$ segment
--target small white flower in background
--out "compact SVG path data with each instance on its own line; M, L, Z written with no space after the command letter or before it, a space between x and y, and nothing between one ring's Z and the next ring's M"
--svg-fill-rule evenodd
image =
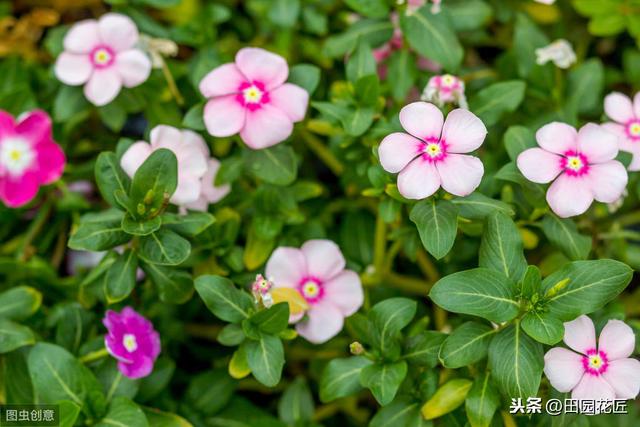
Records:
M252 285L252 293L254 297L254 302L257 304L261 302L266 308L270 308L273 304L273 298L270 292L273 287L273 281L265 279L263 275L258 274L255 279Z
M560 39L553 42L549 45L545 47L537 49L535 52L537 57L536 60L537 64L543 65L551 61L558 67L564 69L569 68L572 64L576 62L576 55L570 43L564 39Z
M164 57L175 57L178 53L178 45L170 39L154 38L144 34L140 36L139 44L141 48L149 54L151 58L153 68L159 69L163 67Z
M447 74L442 75L437 75L431 78L422 93L420 100L433 103L441 107L447 103L457 103L461 108L468 109L466 98L464 93L465 87L464 83L460 78Z

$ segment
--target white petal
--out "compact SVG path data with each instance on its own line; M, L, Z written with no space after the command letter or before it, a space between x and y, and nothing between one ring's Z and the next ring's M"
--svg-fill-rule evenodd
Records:
M397 180L398 191L406 198L411 199L423 199L428 197L435 193L440 186L441 182L439 174L434 163L419 157L409 163L399 174Z
M544 357L544 372L553 387L557 390L564 393L572 390L578 383L584 374L584 369L582 363L582 356L572 351L560 347L556 347L549 350Z
M403 127L407 132L416 137L425 140L438 140L441 134L444 120L443 115L439 108L432 104L424 102L414 102L402 108L399 114L400 121Z
M446 158L435 164L438 171L443 189L452 194L463 197L472 193L480 184L484 171L483 165L479 158L473 156L461 154L447 154Z
M447 145L447 152L456 153L467 153L475 150L481 146L487 134L487 128L479 117L465 109L457 109L450 112L446 119L442 132L442 139Z
M601 332L598 341L598 349L605 352L609 361L630 357L635 349L635 335L633 329L620 320L609 320Z
M574 350L585 355L590 350L596 350L596 345L595 328L591 319L587 315L582 315L572 321L564 323L565 332L564 339L565 344Z

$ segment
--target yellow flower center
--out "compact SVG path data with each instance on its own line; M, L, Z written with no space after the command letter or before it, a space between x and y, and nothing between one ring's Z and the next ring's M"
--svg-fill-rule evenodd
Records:
M317 283L312 281L308 281L303 285L302 289L305 297L308 298L313 298L319 295L319 287Z
M134 352L137 348L138 347L137 342L135 335L131 334L125 334L123 337L123 345L125 348L129 353Z
M244 90L243 95L246 103L257 103L261 101L263 94L263 92L255 86L251 86Z

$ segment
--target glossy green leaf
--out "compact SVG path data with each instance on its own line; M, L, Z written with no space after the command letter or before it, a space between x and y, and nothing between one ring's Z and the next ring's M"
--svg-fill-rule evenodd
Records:
M249 317L252 304L252 300L248 293L238 290L230 280L219 276L204 275L199 277L195 281L195 288L209 310L219 318L228 322L238 322Z
M436 201L432 198L417 203L411 210L410 217L411 221L415 223L419 233L422 242L425 249L437 259L441 259L450 251L453 246L457 232L457 218L458 210L455 204L448 201L442 200Z

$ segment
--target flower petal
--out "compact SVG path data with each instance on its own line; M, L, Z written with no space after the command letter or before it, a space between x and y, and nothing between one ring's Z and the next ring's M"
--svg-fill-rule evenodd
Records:
M613 389L618 399L635 399L640 391L640 361L632 358L625 358L612 361L602 376Z
M14 135L15 131L16 124L14 119L12 115L5 111L0 110L0 137Z
M344 316L347 317L355 313L363 305L364 296L361 282L359 276L354 272L350 270L345 270L340 273L324 284L325 293L324 297L338 307Z
M66 162L65 154L59 145L53 142L48 142L37 145L36 149L38 154L38 177L41 185L47 185L59 179L62 175Z
M582 356L572 351L560 347L556 347L549 350L544 357L544 372L553 387L560 392L570 392L578 383L584 374L584 369L582 363Z
M434 140L439 139L442 131L444 120L443 114L438 107L430 103L424 102L414 102L402 108L399 114L399 118L403 128L412 135L418 138L425 140L429 139Z
M420 154L424 143L418 139L406 133L400 132L395 132L385 137L380 144L378 148L379 159L382 166L387 172L394 173L398 173L412 160Z
M307 240L301 248L306 260L308 274L324 282L333 278L344 270L346 262L342 253L336 243L330 240L322 239Z
M16 132L36 144L41 143L52 143L52 125L50 116L42 110L33 110L19 117L19 121L15 128Z
M447 152L456 153L467 153L475 150L481 146L487 134L487 130L482 120L468 110L459 108L450 112L445 121L442 131L442 140L446 142L447 146Z
M235 63L226 63L215 68L206 75L201 81L199 85L199 89L203 96L209 98L233 94L237 93L242 83L246 82L246 78L239 70Z
M608 117L619 123L625 123L634 118L633 106L630 97L618 92L613 92L605 97L604 104L604 110Z
M571 398L577 400L586 400L590 401L605 400L615 400L615 391L602 376L597 376L585 374L576 387L572 390ZM599 405L595 405L595 410L597 411Z
M591 319L587 315L582 315L572 321L563 323L565 331L563 340L567 346L576 351L583 354L586 354L588 350L593 350L597 348L596 345L595 328Z
M276 287L297 287L304 278L308 275L307 270L307 264L305 256L300 249L289 247L278 247L271 255L266 265L265 273L267 278L273 281Z
M87 54L101 42L99 32L97 20L89 19L75 23L66 34L63 41L64 49L72 53L78 54L82 53Z
M246 122L240 133L242 139L251 149L260 149L269 147L277 144L283 141L289 137L293 130L293 122L284 112L268 104L263 104L260 108L254 111L247 110L246 115Z
M91 62L88 56L84 54L78 54L63 52L57 58L54 68L54 72L57 79L66 84L74 86L83 84L87 82L91 76L93 69Z
M618 161L613 160L606 162L589 166L588 176L591 181L591 187L595 200L605 203L611 203L619 199L622 195L626 187L628 180L628 175L624 166Z
M314 305L307 313L308 320L296 324L296 329L299 334L312 343L316 344L320 344L325 342L337 335L342 329L344 322L344 317L338 308L328 301L324 300Z
M640 92L637 92L634 97L633 100L633 107L634 117L639 118L640 118Z
M130 49L117 54L115 66L120 74L124 86L130 88L140 85L148 79L150 75L152 66L151 61L147 55L140 50L136 49Z
M573 177L563 172L551 185L546 194L546 199L553 211L560 217L565 218L582 214L588 209L593 201L594 196L591 190L591 184L589 179L585 177Z
M536 139L540 147L548 151L558 154L563 154L568 151L573 151L577 150L577 133L576 129L566 123L556 122L552 122L540 128L536 133Z
M241 131L245 124L246 109L235 99L235 95L228 95L219 97L213 98L206 103L204 110L204 120L207 130L212 136L221 137L226 137L236 134Z
M288 65L284 58L279 55L260 48L247 47L238 51L235 58L235 62L242 74L250 81L257 81L262 83L270 90L277 88L285 82L288 76Z
M479 158L473 156L461 154L449 154L441 161L436 163L436 167L440 176L442 188L453 195L462 196L466 196L472 193L480 184L484 171L483 165Z
M179 172L177 186L175 191L171 197L170 202L179 205L183 205L194 202L199 198L201 191L202 183L199 178L191 174L180 174Z
M136 26L132 19L125 15L114 13L107 13L99 18L98 25L101 41L118 52L130 49L138 42L139 34Z
M147 356L142 355L135 358L132 363L128 363L121 361L118 362L118 367L121 373L125 376L131 379L137 379L142 378L148 376L152 372L154 363L152 358Z
M103 106L114 100L120 91L122 86L122 80L118 73L112 68L98 70L97 68L93 73L87 84L84 87L84 93L87 99L96 106Z
M618 136L614 133L607 130L598 125L592 123L588 123L579 130L578 135L578 150L582 153L586 155L590 164L606 162L615 158L618 153Z
M270 103L282 111L294 122L298 122L304 119L307 109L309 98L309 92L298 86L290 83L286 83L269 93Z
M598 349L605 352L609 361L630 357L635 349L635 334L631 327L619 320L609 320L601 332L598 341Z
M203 184L201 196L203 196L208 203L215 203L222 199L230 192L231 188L229 183L218 186L214 185L216 176L220 168L220 162L214 158L209 158L207 165L207 171L202 178Z
M138 168L142 165L152 152L152 148L151 145L143 141L138 141L130 146L123 155L120 161L120 165L129 177L133 177Z
M558 155L537 147L525 150L517 156L517 166L521 173L529 180L533 182L542 184L549 183L559 175L562 170L561 165L561 157Z
M28 171L20 176L15 176L7 175L0 179L0 198L8 207L15 208L25 205L34 199L37 194L39 189L39 181L37 173L34 171Z
M398 191L406 198L419 200L429 197L437 191L441 184L441 179L434 163L419 157L409 163L399 174L397 180Z

